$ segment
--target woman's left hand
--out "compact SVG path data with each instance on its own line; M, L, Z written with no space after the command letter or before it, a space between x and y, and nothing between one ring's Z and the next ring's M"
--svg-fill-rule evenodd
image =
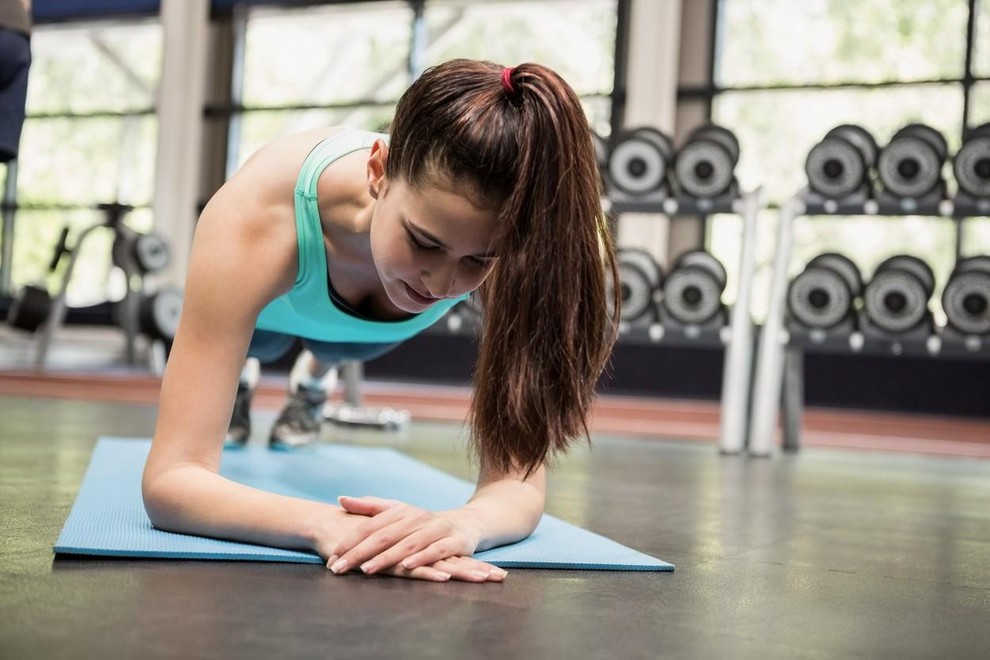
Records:
M399 501L370 497L353 498L344 496L338 500L343 509L350 514L369 516L370 520L360 525L339 543L326 564L334 573L341 574L351 570L358 570L370 575L396 567L409 570L453 557L470 558L480 542L479 533L466 517L456 511L432 512ZM454 579L475 581L502 580L506 572L485 562L469 560L454 562L465 575L452 575Z

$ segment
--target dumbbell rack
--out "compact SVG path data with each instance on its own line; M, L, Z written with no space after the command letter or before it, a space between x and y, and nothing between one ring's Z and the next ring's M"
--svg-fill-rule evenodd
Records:
M754 329L750 308L750 294L755 267L755 250L757 215L761 205L762 190L757 188L725 201L670 197L660 200L613 200L607 210L613 213L633 212L642 213L662 213L668 216L722 213L738 215L742 221L742 239L740 244L739 277L737 297L731 308L728 325L716 330L693 326L665 327L659 323L643 326L619 325L620 341L649 345L683 346L725 348L721 401L719 448L722 453L739 453L745 444L749 404L750 380L752 362Z
M755 456L771 455L776 433L778 409L783 411L783 448L796 451L800 444L800 420L803 407L803 354L806 349L822 353L944 357L990 360L990 342L980 341L979 337L957 337L951 334L931 334L921 338L901 338L878 336L858 331L843 336L820 332L793 332L784 327L789 265L793 246L793 227L799 217L816 215L835 216L925 216L950 218L959 223L968 218L990 216L990 201L962 198L916 203L912 200L879 199L853 203L824 200L803 188L780 209L767 317L760 336L755 375L748 452Z

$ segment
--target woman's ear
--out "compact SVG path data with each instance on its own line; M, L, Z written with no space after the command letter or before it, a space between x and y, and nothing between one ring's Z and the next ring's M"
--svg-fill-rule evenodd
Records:
M380 196L384 196L387 182L385 176L385 172L388 153L388 147L383 139L377 139L371 147L371 152L368 158L366 166L369 191L371 197L377 200Z

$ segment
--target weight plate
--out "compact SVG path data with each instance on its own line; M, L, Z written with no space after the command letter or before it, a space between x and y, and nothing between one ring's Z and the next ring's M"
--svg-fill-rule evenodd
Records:
M909 272L915 276L922 284L927 293L926 301L934 293L935 281L934 274L929 265L919 258L911 255L896 255L885 260L876 268L875 274L886 270L903 270Z
M837 253L821 253L808 262L808 267L815 266L819 266L831 269L838 273L843 278L847 285L851 294L854 298L861 295L863 287L862 275L859 269L853 261L844 255Z
M165 288L145 298L141 302L140 317L142 330L151 337L163 339L169 341L173 340L177 330L182 308L183 294L176 289Z
M832 328L849 316L853 308L853 296L845 277L836 270L822 266L809 266L793 280L788 290L787 301L788 309L796 320L808 327L815 328Z
M923 285L913 273L904 270L888 269L877 273L866 287L864 294L864 308L868 316L877 327L890 333L901 333L916 328L926 317L928 296Z
M949 325L963 333L977 335L990 334L990 272L971 271L956 274L951 277L943 292L942 303Z
M169 253L166 241L156 234L150 233L138 235L134 240L133 247L134 260L139 270L143 273L152 273L159 272L167 266L169 261Z
M906 135L893 139L881 152L877 163L878 176L885 189L892 194L899 197L918 198L931 191L941 179L942 162L933 146L921 138Z
M671 316L678 321L685 324L703 324L714 318L721 308L721 298L722 284L717 282L711 271L695 266L687 266L673 270L668 276L664 285L662 303Z
M47 289L33 285L28 285L22 288L20 295L16 297L8 313L7 320L11 326L31 332L35 332L48 318L52 309L53 301Z
M670 137L655 127L649 126L641 126L631 130L630 134L647 141L659 150L664 160L668 162L672 161L674 157L674 152L673 143Z
M810 188L826 198L839 199L853 194L868 178L868 171L860 150L846 139L832 136L825 139L812 148L806 160L805 169Z
M875 165L879 149L875 139L871 133L861 126L852 124L843 124L833 128L826 134L825 139L837 137L846 141L856 147L863 157L864 164L868 167L872 167Z
M990 273L990 255L979 255L962 259L956 263L952 273L953 276L958 273L969 272L979 272Z
M977 136L966 141L956 154L953 160L953 172L959 188L968 194L980 198L990 198L990 136Z
M667 177L667 162L657 145L644 136L631 133L618 141L611 150L609 158L608 171L610 181L615 188L631 195L644 195L660 189Z
M675 177L682 191L691 196L698 198L711 198L726 193L734 179L734 169L735 163L730 152L721 143L707 139L691 140L681 148L676 157L674 165Z

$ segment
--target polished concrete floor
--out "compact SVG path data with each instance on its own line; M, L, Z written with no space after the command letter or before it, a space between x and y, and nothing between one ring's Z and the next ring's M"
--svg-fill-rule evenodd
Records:
M156 412L152 406L0 396L0 658L572 658L990 658L990 461L819 450L765 460L718 455L710 443L602 437L559 462L550 479L548 512L678 565L674 573L638 573L513 570L504 584L430 584L390 578L336 577L317 566L182 561L55 558L50 550L71 507L97 435L149 436ZM414 422L409 432L397 434L325 430L325 441L391 446L461 477L471 476L458 427ZM273 413L257 414L256 440L266 435Z

